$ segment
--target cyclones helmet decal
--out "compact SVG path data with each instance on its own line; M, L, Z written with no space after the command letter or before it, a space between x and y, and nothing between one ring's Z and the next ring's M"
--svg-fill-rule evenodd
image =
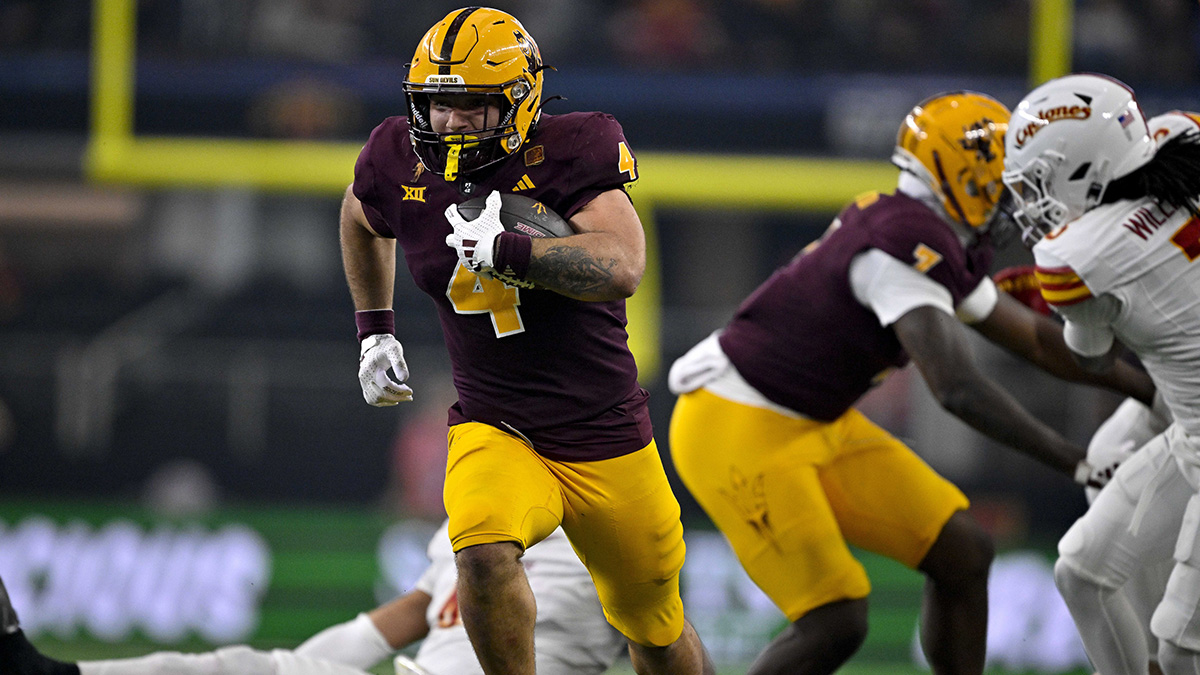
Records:
M537 44L516 18L502 11L480 7L468 7L453 11L430 29L419 43L403 84L410 123L410 135L415 151L427 169L452 181L460 176L493 164L516 152L533 132L540 113L544 66ZM429 113L431 96L466 95L481 96L499 111L498 120L470 133L439 133L432 128Z
M1013 127L1019 130L1007 139L1004 179L1024 215L1033 226L1033 240L1078 217L1101 202L1108 185L1149 162L1157 148L1144 114L1131 89L1119 80L1103 75L1083 73L1053 79L1031 91L1017 106L1013 115Z

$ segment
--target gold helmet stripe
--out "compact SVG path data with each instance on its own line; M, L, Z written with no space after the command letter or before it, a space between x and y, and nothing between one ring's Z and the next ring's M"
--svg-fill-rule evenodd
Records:
M450 74L454 46L462 27L470 15L481 7L469 7L462 10L453 20L448 28L439 51L438 59L441 63L439 67L439 74L445 75Z

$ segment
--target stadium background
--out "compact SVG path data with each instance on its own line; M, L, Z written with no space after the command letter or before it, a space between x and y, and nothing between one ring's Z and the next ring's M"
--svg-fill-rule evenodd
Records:
M423 539L439 516L438 483L448 368L431 308L400 272L395 305L419 403L385 411L363 405L355 381L352 312L337 253L336 212L358 148L379 119L402 111L398 83L420 33L457 3L421 0L8 0L0 4L0 569L36 642L62 656L108 655L246 641L262 646L288 645L401 589L420 568ZM601 109L617 115L639 159L642 177L632 194L651 235L652 265L631 307L633 340L661 442L671 408L662 367L728 318L742 297L824 228L840 204L865 189L891 187L895 173L886 163L899 119L912 104L937 91L977 88L1012 106L1030 86L1070 70L1101 70L1132 84L1148 113L1200 108L1200 6L1184 0L526 0L493 4L520 16L557 72L547 74L548 111ZM1083 509L1082 494L1068 481L984 439L938 410L918 377L904 370L871 394L863 408L965 489L1005 553L993 577L992 640L996 671L1072 672L1084 663L1047 575L1053 541ZM782 620L745 579L704 517L681 491L689 531L688 608L716 656L734 673ZM901 672L910 665L921 579L909 570L866 556L874 583L870 638L849 672ZM1059 383L976 341L987 369L1042 418L1081 443L1118 401L1108 394ZM1029 260L1019 247L1001 252L996 267Z

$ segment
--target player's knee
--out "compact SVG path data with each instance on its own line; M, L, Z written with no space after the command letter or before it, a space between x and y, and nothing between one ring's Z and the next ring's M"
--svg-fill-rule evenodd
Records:
M1060 557L1054 564L1054 581L1065 602L1069 605L1076 599L1082 597L1100 597L1107 593L1116 590L1100 584L1082 573L1074 562L1064 557Z
M1074 566L1067 562L1065 558L1060 557L1055 561L1053 572L1053 576L1056 586L1063 597L1068 598L1076 594L1078 590L1082 585L1083 579L1078 573Z
M519 561L522 554L521 548L514 542L498 542L467 547L457 552L455 557L459 578L469 585L475 586L488 584L499 578L516 574L523 569Z
M962 512L958 512L946 524L920 566L921 571L925 573L936 583L944 585L967 583L986 583L991 564L995 555L993 542L986 532L972 519Z
M866 600L848 600L834 603L817 609L792 624L791 628L819 636L825 636L820 640L821 648L846 660L859 649L865 641L868 633L869 626ZM813 630L813 624L819 625L819 629ZM805 621L810 625L804 626Z
M991 538L982 528L975 526L965 533L962 542L961 556L959 564L966 576L986 579L995 556L994 544Z
M807 672L833 672L855 654L866 640L868 629L868 604L865 598L833 602L814 609L794 621L762 653L748 672L754 675L782 675L797 672L800 663L810 668Z
M1160 641L1160 645L1169 643L1192 653L1200 652L1200 625L1196 620L1196 608L1200 603L1200 568L1196 567L1195 554L1184 561L1179 560L1181 551L1177 550L1177 563L1173 569L1162 597L1153 614L1150 624L1152 632ZM1193 671L1183 670L1187 674ZM1168 673L1174 672L1163 668Z
M1159 645L1157 656L1160 669L1169 675L1200 675L1200 654L1163 640Z

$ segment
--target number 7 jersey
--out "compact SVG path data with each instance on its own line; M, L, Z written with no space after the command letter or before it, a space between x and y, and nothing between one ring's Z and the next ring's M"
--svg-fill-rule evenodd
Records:
M1177 422L1191 435L1200 435L1200 220L1192 216L1187 209L1161 205L1151 198L1102 205L1045 236L1033 249L1044 299L1069 321L1088 327L1108 327L1119 342L1135 351L1166 400Z
M646 392L638 384L635 362L627 344L625 301L583 302L547 290L515 288L495 279L482 279L459 265L455 251L444 243L451 228L443 213L449 205L496 190L530 196L568 220L602 192L622 188L637 178L637 164L615 119L603 113L543 114L537 129L520 151L464 186L469 196L441 177L422 170L410 143L407 117L388 118L373 131L356 164L353 190L377 235L396 239L415 282L435 302L451 362L459 401L450 409L450 424L475 421L524 433L540 454L561 461L593 460L623 455L643 448L652 440Z

